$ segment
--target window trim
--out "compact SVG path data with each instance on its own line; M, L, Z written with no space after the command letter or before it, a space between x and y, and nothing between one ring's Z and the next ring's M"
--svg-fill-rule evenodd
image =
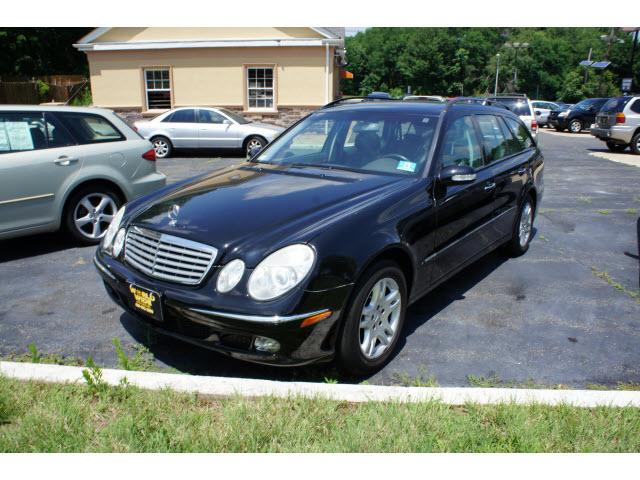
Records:
M144 112L153 113L165 112L173 109L175 104L174 97L173 67L169 65L145 65L140 68L142 97L142 108ZM169 83L170 105L168 109L150 109L148 103L146 73L149 70L169 70ZM163 89L158 91L167 91Z
M253 64L243 64L243 106L244 112L252 113L255 112L259 112L278 113L278 65L274 63L258 64L251 63ZM273 107L269 108L251 107L249 105L249 78L248 71L253 68L271 68L273 72Z

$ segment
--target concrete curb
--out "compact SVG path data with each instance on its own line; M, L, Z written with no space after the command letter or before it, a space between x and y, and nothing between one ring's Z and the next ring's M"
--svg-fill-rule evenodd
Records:
M505 403L558 405L564 404L582 407L612 406L619 407L640 407L640 391L546 390L538 389L484 388L452 388L408 387L294 382L218 377L102 369L103 378L106 383L116 386L125 376L129 383L143 389L156 390L167 388L177 391L222 397L238 395L249 397L273 396L286 398L293 397L320 398L353 402L377 401L418 402L437 400L449 405L462 405L466 403L489 404ZM0 374L10 378L53 383L83 383L82 367L10 362L0 362Z

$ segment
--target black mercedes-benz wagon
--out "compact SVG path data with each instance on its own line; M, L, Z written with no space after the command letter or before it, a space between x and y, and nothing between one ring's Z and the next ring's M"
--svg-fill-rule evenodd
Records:
M408 305L485 254L501 246L513 255L523 254L529 246L534 218L543 194L543 158L524 123L508 110L474 104L352 100L331 104L302 119L247 162L173 185L128 204L118 212L94 258L109 296L124 309L158 331L241 359L268 364L297 365L335 359L347 373L365 374L379 368L390 357L401 333Z

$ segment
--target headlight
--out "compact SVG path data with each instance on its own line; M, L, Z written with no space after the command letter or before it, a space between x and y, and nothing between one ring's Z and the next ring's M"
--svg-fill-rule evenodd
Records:
M113 243L112 249L113 257L118 257L124 245L125 237L126 232L124 228L121 228L118 232Z
M251 275L248 282L248 291L251 297L257 300L271 300L288 292L302 281L312 268L315 258L314 250L309 245L297 244L282 248L270 255L257 266Z
M104 236L101 247L104 252L111 254L111 245L118 231L123 217L125 212L125 206L119 209L108 228Z
M223 267L218 276L216 287L217 291L223 293L231 291L239 282L244 274L245 266L244 261L237 259L233 260Z
M558 117L566 117L568 115L568 111L563 111L558 114Z

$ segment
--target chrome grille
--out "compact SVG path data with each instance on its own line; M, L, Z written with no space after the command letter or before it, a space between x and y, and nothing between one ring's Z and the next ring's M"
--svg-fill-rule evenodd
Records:
M209 270L217 255L217 248L170 235L139 227L133 226L127 232L124 257L127 263L138 270L152 277L167 281L190 285L194 285L200 283Z

